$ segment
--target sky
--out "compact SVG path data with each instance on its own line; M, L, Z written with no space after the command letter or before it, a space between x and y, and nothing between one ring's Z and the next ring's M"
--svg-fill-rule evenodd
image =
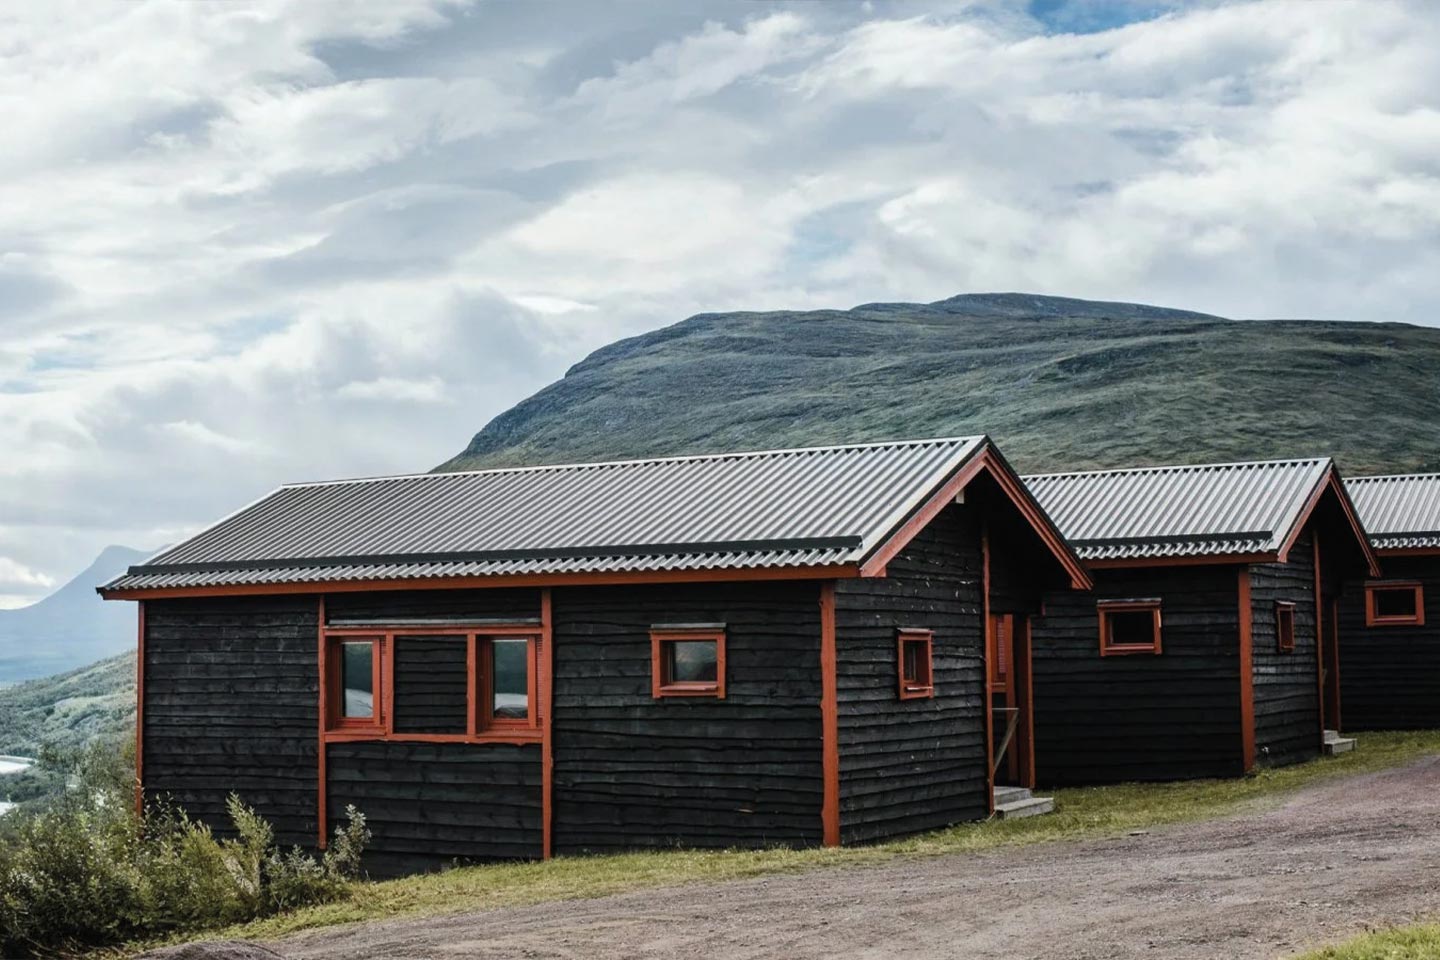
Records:
M1075 3L468 2L445 0L56 3L0 5L0 607L26 604L51 591L111 543L150 549L178 540L283 482L425 470L460 451L479 427L601 345L703 312L936 300L963 292L1017 291L1162 304L1228 315L1440 323L1440 4L1399 2Z

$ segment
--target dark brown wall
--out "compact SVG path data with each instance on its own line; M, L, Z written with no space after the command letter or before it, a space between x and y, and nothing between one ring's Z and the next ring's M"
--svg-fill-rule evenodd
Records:
M1041 784L1057 785L1230 776L1242 773L1239 691L1238 567L1231 566L1181 566L1131 570L1095 570L1096 591L1048 593L1044 615L1032 620L1037 778ZM1162 601L1162 653L1101 657L1099 651L1097 600L1161 597Z
M838 715L839 719L841 832L844 843L928 830L988 815L986 761L980 528L973 509L951 505L890 563L884 579L839 581L836 590ZM899 700L896 631L900 626L934 629L933 663L936 692L934 699Z
M1384 580L1421 580L1425 589L1426 625L1366 627L1364 581L1348 581L1341 596L1340 643L1341 720L1345 730L1414 729L1440 728L1440 557L1381 558Z
M556 589L554 593L554 843L558 853L645 847L758 847L776 844L812 845L821 842L820 610L817 581ZM651 624L686 622L727 624L727 698L651 698Z
M1315 569L1312 534L1307 531L1297 540L1286 563L1251 565L1252 619L1252 677L1254 696L1256 758L1259 765L1281 765L1312 759L1320 754L1319 686L1316 635ZM1295 602L1295 651L1282 654L1278 649L1276 629L1276 601Z

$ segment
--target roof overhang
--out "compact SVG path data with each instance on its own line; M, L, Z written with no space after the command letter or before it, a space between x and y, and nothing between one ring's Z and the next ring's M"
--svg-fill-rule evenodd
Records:
M1333 494L1361 552L1370 576L1380 576L1380 566L1369 537L1360 520L1359 515L1342 481L1338 469L1331 463L1282 542L1279 552L1279 562L1284 562L1316 509L1327 493Z

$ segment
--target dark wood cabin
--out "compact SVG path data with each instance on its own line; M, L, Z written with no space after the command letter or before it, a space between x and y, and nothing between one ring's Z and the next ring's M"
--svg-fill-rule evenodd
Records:
M1383 577L1350 583L1339 600L1336 615L1341 635L1339 672L1347 728L1356 730L1440 728L1440 474L1356 478L1347 482L1376 553L1381 559Z
M106 598L140 600L139 798L167 797L223 832L225 799L232 790L274 823L281 842L322 846L348 804L365 812L374 834L370 871L388 875L451 863L640 848L841 844L902 835L987 816L996 778L1033 776L1027 682L1022 670L988 663L989 630L1009 629L1003 647L1018 664L1028 635L1013 626L1038 608L1043 592L1091 586L1083 566L987 437L303 484L283 488L100 588ZM989 709L990 675L1005 675L999 714Z
M1051 593L1032 627L1035 751L1040 783L1050 785L1235 776L1261 765L1289 764L1320 755L1328 725L1339 725L1339 688L1335 682L1336 640L1325 611L1346 580L1375 570L1375 559L1339 474L1329 459L1147 468L1030 477L1026 482L1089 568L1095 585L1091 591Z

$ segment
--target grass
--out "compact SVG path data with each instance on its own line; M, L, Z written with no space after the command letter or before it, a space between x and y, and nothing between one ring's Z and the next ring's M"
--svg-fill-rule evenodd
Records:
M344 901L313 907L215 932L216 937L266 939L342 923L473 911L559 900L590 898L660 886L730 880L820 868L877 864L900 858L972 853L1032 843L1099 838L1230 814L1257 803L1274 802L1287 793L1315 782L1397 766L1440 751L1440 732L1361 734L1355 752L1237 779L1158 784L1134 784L1055 790L1056 811L1047 817L969 824L888 843L853 848L706 852L681 850L586 857L563 857L544 862L476 866L389 881L358 884L352 896Z
M1440 924L1418 924L1363 935L1340 945L1323 948L1300 956L1295 960L1433 960L1440 957Z

